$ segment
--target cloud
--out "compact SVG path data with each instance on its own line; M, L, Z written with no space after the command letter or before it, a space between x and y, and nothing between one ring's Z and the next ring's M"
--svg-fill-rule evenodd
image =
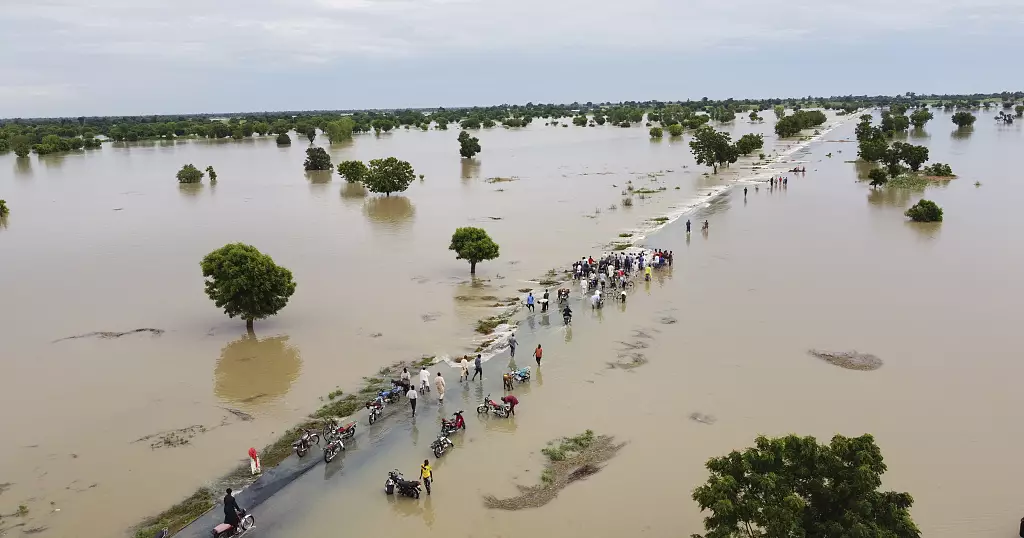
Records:
M355 94L354 84L362 84L375 98L394 97L396 107L417 100L423 89L410 83L404 72L445 69L449 83L485 74L501 85L502 70L494 62L561 64L567 72L591 58L615 57L606 76L651 76L643 71L630 72L667 55L691 66L702 58L743 62L743 55L773 53L765 61L797 62L801 51L836 50L882 42L895 44L893 52L878 62L902 62L899 43L929 42L937 46L935 55L969 48L984 56L994 54L975 43L993 40L1020 51L1019 37L1024 29L1024 4L1018 0L728 0L631 0L625 3L602 0L316 0L298 3L284 0L70 0L6 0L0 14L0 72L18 70L19 79L5 78L7 101L0 104L0 116L64 113L63 105L86 106L85 114L111 111L119 106L112 96L120 95L123 101L144 102L135 96L123 97L127 89L159 96L170 85L193 87L192 76L202 79L203 96L167 96L169 103L152 102L150 110L190 110L193 103L238 102L231 93L239 83L253 83L254 104L270 95L292 95L286 84L344 84L336 90L339 98ZM704 63L696 68L705 77L730 69L730 65ZM531 72L505 72L505 76L530 77ZM619 95L618 99L644 98L640 95ZM547 82L574 87L555 78ZM337 107L364 105L338 102ZM13 96L19 86L28 89ZM300 101L288 108L303 108Z

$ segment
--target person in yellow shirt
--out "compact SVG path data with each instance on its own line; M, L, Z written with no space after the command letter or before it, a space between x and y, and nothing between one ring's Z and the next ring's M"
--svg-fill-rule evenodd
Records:
M645 267L645 279L646 281L650 281L652 273L652 269L650 265L649 265Z
M431 493L432 469L429 464L429 460L425 459L421 467L421 471L420 476L424 483L424 485L428 495L432 494Z

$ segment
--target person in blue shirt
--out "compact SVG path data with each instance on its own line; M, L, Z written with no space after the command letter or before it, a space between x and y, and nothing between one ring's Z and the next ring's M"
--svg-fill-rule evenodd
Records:
M479 375L482 381L483 376L482 373L482 358L479 353L476 357L474 362L475 368L472 380L476 379L477 375Z
M529 311L532 312L534 311L534 305L535 299L531 292L530 292L526 300L526 304Z

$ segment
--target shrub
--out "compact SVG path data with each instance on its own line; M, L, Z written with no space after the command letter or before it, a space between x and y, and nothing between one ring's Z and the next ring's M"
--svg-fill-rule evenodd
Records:
M358 183L363 181L368 171L367 167L363 162L356 160L347 160L340 163L337 167L338 172L347 182Z
M976 121L976 117L969 112L965 111L961 111L954 114L950 120L960 128L971 126Z
M177 172L176 176L178 181L183 184L189 183L198 183L202 180L204 173L191 164L186 164Z
M276 141L277 145L281 146L282 145L291 145L291 139L287 133L281 133L277 136Z
M869 171L868 176L870 180L870 184L872 187L879 186L883 185L888 182L888 175L884 169L878 168L874 168Z
M916 222L941 222L943 219L943 211L938 205L931 201L922 199L916 204L910 208L905 212L905 216Z
M625 197L627 198L623 198L621 202L621 206L626 207L632 207L633 205L633 201L631 197Z
M663 129L659 127L652 127L649 132L651 138L658 139L662 138L663 136Z
M308 171L323 170L331 170L332 168L329 154L321 147L309 147L306 151L307 156L304 162L304 169Z
M683 126L677 123L668 126L668 131L669 135L673 137L677 137L682 135L684 130Z
M950 166L948 164L940 163L934 163L936 164L924 167L923 172L925 175L941 177L950 177L954 176Z

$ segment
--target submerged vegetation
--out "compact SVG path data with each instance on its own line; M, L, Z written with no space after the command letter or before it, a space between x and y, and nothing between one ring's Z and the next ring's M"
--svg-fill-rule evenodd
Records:
M332 169L330 157L324 148L316 146L318 147L311 147L306 150L306 158L303 166L306 171L328 171Z
M186 164L177 172L176 177L179 183L184 184L200 183L205 174L192 164Z
M475 227L461 227L456 229L452 236L449 249L456 252L458 258L470 262L471 275L475 275L475 271L477 263L498 258L500 251L499 246L490 237L485 230ZM479 325L476 330L480 331Z
M943 219L943 211L938 205L931 201L922 199L905 212L905 216L916 222L941 222Z
M253 246L240 243L231 243L204 256L200 264L205 281L205 291L209 298L231 318L238 317L245 320L247 329L251 331L255 320L264 319L278 313L288 302L296 287L291 271L275 264L272 258L262 253Z

